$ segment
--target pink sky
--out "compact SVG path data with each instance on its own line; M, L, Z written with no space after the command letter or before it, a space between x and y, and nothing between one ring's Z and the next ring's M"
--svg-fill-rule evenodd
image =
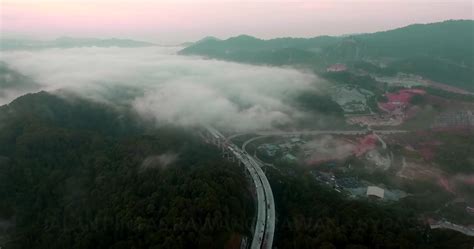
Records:
M129 37L155 41L170 42L193 41L209 35L225 38L241 34L248 34L263 38L288 36L309 37L326 34L331 35L379 31L403 26L414 23L426 23L452 19L473 19L473 0L292 0L167 0L0 0L1 20L0 24L2 36L17 35L38 36L42 38L50 38L61 36Z

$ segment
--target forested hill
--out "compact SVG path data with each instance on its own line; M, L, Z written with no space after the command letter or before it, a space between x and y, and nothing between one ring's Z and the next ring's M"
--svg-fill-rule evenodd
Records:
M211 39L202 40L182 50L182 54L195 54L213 56L225 58L233 58L234 54L244 51L264 52L263 51L276 53L280 50L285 49L303 50L307 52L324 57L330 56L334 59L348 58L353 59L368 57L374 57L407 58L415 56L426 56L449 59L467 66L473 66L474 20L460 20L428 24L417 24L397 29L369 34L362 34L339 37L322 36L311 38L280 38L265 40L246 35L242 35L225 40Z
M474 20L455 20L429 24L418 24L383 32L335 37L324 36L312 38L283 38L264 40L245 35L238 36L224 40L210 39L196 43L182 50L181 54L187 55L191 54L226 60L248 63L276 65L301 65L320 69L334 63L350 63L358 61L369 61L377 66L384 65L395 71L413 73L438 81L470 90L474 90Z
M316 56L321 53L322 49L336 43L342 39L335 37L331 37L327 36L311 38L280 38L268 40L264 40L246 35L239 36L230 38L226 40L210 39L203 39L180 51L180 54L189 55L200 55L214 58L234 61L248 63L280 65L299 63L310 63L317 62Z
M353 47L352 53L343 54L339 55L357 59L366 57L377 58L395 58L430 57L449 60L453 63L471 67L473 66L473 59L474 52L473 48L474 40L474 21L470 20L461 20L459 21L447 21L438 23L426 24L417 24L397 29L369 34L356 35L347 37L339 46Z
M7 106L0 107L0 247L5 248L170 248L224 248L229 242L249 233L246 223L253 217L253 206L243 171L238 167L223 160L216 149L204 143L194 134L182 129L166 127L153 129L138 124L130 114L102 105L75 98L66 99L44 92L22 96Z

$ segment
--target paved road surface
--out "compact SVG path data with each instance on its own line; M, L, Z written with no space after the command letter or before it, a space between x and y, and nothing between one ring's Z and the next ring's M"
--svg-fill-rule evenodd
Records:
M273 194L269 182L261 168L262 165L250 155L239 148L234 144L229 141L217 130L211 127L206 127L207 130L211 135L217 144L227 150L242 163L243 163L250 175L255 186L257 197L257 216L254 233L251 245L251 249L271 249L274 237L275 223L275 207Z
M366 134L370 132L374 132L378 134L388 134L405 133L409 131L403 130L370 130L372 131L364 130L308 130L306 131L261 131L253 132L253 134L256 134L262 136L283 136L306 135L317 135L324 134L347 135L362 135Z
M291 131L286 131L271 130L267 131L259 131L233 134L226 139L231 140L239 136L254 134L258 136L284 136L307 135L320 135L324 134L345 135L363 135L372 132L372 131L378 134L390 134L405 133L410 131L404 130L347 130L313 130Z

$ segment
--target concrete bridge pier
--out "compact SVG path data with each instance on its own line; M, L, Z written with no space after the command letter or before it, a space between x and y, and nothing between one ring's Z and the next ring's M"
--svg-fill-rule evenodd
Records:
M228 156L228 152L224 150L222 152L222 156L223 158L227 158Z
M220 147L223 154L226 153L226 149L225 146L222 146Z
M227 160L231 160L230 159L232 156L230 152L231 151L229 151L225 149L223 151L223 157L227 159Z

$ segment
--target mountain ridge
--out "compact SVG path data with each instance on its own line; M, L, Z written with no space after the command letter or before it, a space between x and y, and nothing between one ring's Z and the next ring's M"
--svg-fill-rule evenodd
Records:
M183 55L198 55L218 59L246 63L278 66L287 65L308 67L317 71L322 72L330 65L337 63L351 64L359 61L370 62L379 67L391 67L393 72L403 72L417 74L434 81L439 81L469 90L474 90L474 48L474 20L448 20L448 21L426 24L415 24L395 29L373 33L360 34L344 36L321 36L310 38L277 38L265 40L246 35L241 35L219 41L205 42L191 45L178 52Z
M53 40L43 41L38 40L18 39L2 39L1 41L0 50L34 49L59 48L89 47L120 47L124 48L143 47L156 46L156 44L148 42L129 39L117 38L109 38L105 39L97 38L82 38L63 36L64 37L59 37Z

